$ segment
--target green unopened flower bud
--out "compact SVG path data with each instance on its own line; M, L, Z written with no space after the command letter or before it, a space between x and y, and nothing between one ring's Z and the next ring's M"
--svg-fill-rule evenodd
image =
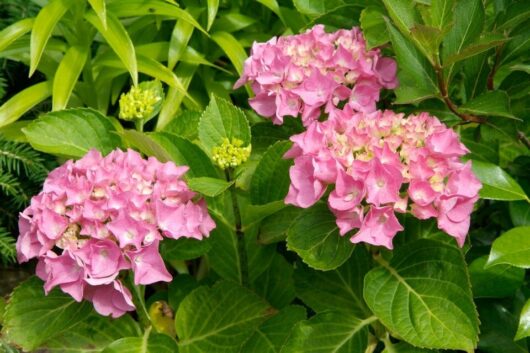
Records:
M233 138L231 142L228 138L225 138L220 146L214 147L212 151L213 156L212 157L213 161L220 167L223 169L230 167L234 168L240 165L246 161L249 157L251 152L251 145L245 146L247 147L242 147L243 141L236 138Z
M132 87L128 93L121 95L119 103L120 107L120 112L119 117L124 120L146 119L150 117L154 110L157 102L161 100L154 89L143 89L139 87Z

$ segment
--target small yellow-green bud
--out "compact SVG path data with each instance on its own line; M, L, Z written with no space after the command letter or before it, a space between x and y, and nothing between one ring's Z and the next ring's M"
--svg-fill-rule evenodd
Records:
M240 165L246 161L249 157L251 152L251 145L245 146L247 147L242 147L243 141L234 137L231 142L228 138L225 138L220 146L214 147L212 151L212 159L217 165L223 169L230 167L234 168Z
M124 120L147 119L153 113L156 103L161 100L161 97L157 95L155 90L151 89L143 89L139 87L132 87L129 92L121 95L119 103L120 107L120 112L119 117Z

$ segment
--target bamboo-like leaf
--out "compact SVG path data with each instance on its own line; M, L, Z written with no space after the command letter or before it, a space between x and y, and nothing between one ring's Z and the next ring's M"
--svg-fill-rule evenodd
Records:
M134 46L124 27L115 15L113 15L109 10L107 13L107 28L105 28L100 18L93 11L89 11L84 17L97 29L121 60L126 69L128 70L131 75L134 84L138 85L138 66Z
M12 43L16 40L21 37L32 29L35 19L31 18L27 18L17 22L7 27L0 32L0 51L2 51L6 48Z
M223 50L234 66L238 74L240 75L242 74L243 64L247 57L246 51L242 46L239 41L230 34L226 32L216 32L211 35L211 37L219 46Z
M210 29L214 21L218 11L219 5L219 0L209 0L207 1L208 5L208 19L207 30L211 30Z
M36 105L49 97L52 92L52 86L51 82L47 81L36 84L25 89L14 96L6 102L0 107L0 128L15 121Z
M144 1L146 0L121 0L108 4L107 8L108 12L111 12L118 17L136 17L150 15L159 15L168 16L172 18L181 19L189 23L207 35L207 33L193 17L186 11L171 3L166 1L156 0Z
M57 70L53 84L52 107L53 111L65 109L73 90L87 59L89 47L76 45L71 47L68 50L62 60Z
M30 53L31 51L30 66L30 77L35 72L41 58L46 45L52 34L52 32L56 25L73 3L71 0L52 0L45 7L41 9L35 20L33 28L39 29L31 32L31 46Z
M92 8L98 16L100 19L105 29L107 28L107 24L106 7L105 0L88 0L88 1Z
M193 33L194 27L187 22L179 19L176 23L172 33L168 53L168 68L173 69L176 65L185 51L189 41Z

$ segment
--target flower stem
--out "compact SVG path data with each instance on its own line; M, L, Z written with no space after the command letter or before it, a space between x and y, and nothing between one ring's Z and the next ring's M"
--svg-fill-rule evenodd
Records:
M145 328L148 328L152 327L150 317L147 310L144 297L145 287L141 285L135 285L132 274L131 273L130 280L132 291L132 298L133 302L136 307L136 311L141 325Z
M234 214L235 222L235 229L237 240L240 270L241 274L241 285L245 287L249 286L248 266L248 262L246 249L244 232L242 230L242 221L236 193L236 185L235 181L230 188ZM231 171L228 168L225 172L227 181L234 181Z

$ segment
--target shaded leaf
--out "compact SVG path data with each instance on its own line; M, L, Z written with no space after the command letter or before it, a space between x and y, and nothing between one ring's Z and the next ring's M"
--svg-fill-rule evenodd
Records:
M472 114L488 116L499 116L514 119L518 119L511 113L509 98L506 92L497 90L495 91L490 91L475 98L462 105L459 109L462 112Z
M470 276L474 297L506 297L514 294L517 289L523 284L525 273L523 269L513 267L506 265L501 265L485 268L487 260L487 256L483 256L475 260L470 264L469 269Z
M490 254L486 265L491 266L499 264L506 264L522 268L530 268L530 227L526 226L513 228L496 238L492 245Z
M483 185L479 193L480 197L485 199L502 200L506 201L523 200L528 199L526 194L516 181L497 165L490 163L474 160L472 164L473 172L479 179Z

